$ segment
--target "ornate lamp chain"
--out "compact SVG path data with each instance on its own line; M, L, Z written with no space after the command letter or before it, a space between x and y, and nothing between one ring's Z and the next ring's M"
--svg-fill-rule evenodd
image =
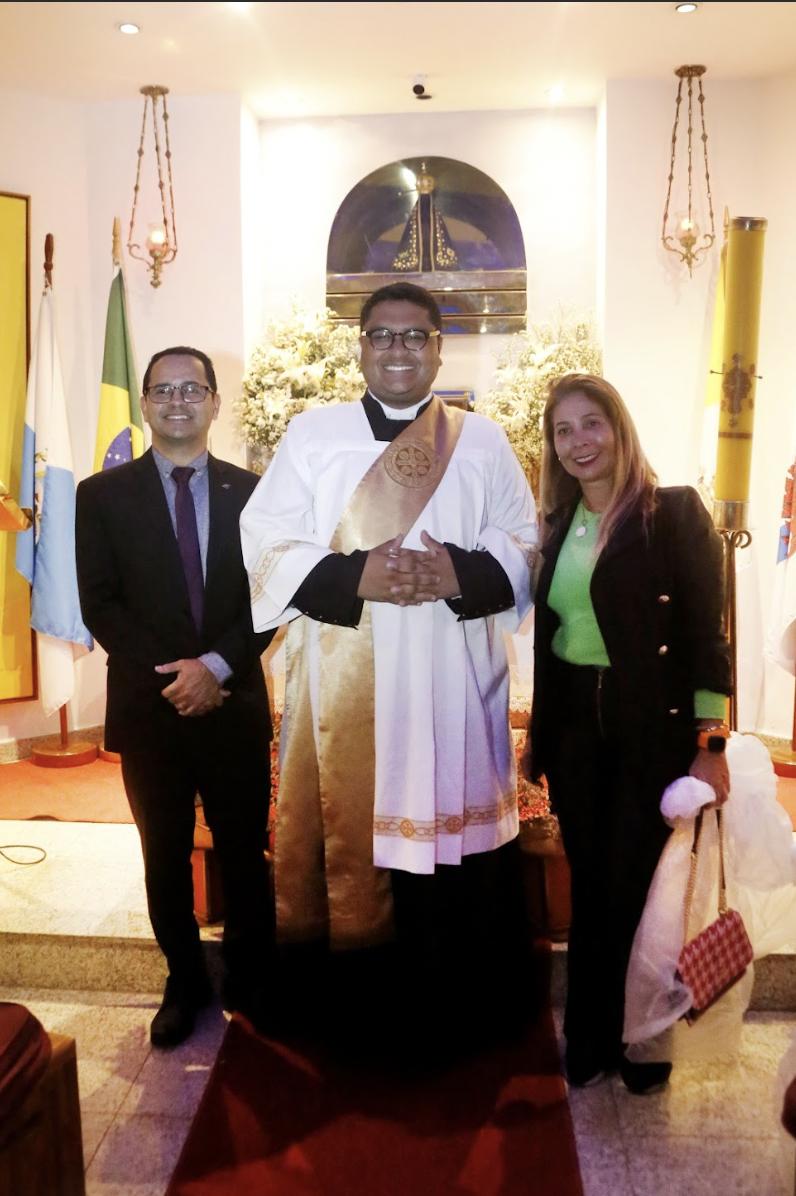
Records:
M137 153L138 159L132 210L128 235L128 250L133 257L146 262L152 276L150 280L153 287L160 286L160 272L163 265L173 260L177 252L177 242L171 154L168 123L169 119L166 102L167 88L156 86L147 86L140 89L145 98L139 145ZM136 215L140 190L140 180L145 138L148 104L152 101L152 122L165 242L159 247L150 244L148 257L140 252L141 246L133 240ZM157 100L162 99L162 115L166 153L162 155L157 119ZM162 156L165 156L169 193L167 210L163 164Z
M715 239L715 223L709 172L707 144L708 139L706 130L704 110L704 95L702 90L701 77L698 77L698 101L700 106L701 126L701 139L703 143L706 188L710 222L709 242L705 249L709 248Z
M674 71L679 79L676 99L674 124L672 132L670 169L663 218L661 240L665 249L675 253L688 266L689 274L715 240L715 223L709 173L707 143L704 109L704 96L700 79L706 68L699 66L683 66ZM676 146L684 77L688 80L687 173L687 192L688 198L687 225L675 235L679 244L675 244L673 235L667 233L672 189L675 171ZM711 231L702 235L703 244L697 245L698 239L694 232L693 211L693 77L698 79L698 99L700 110L705 173L706 195Z

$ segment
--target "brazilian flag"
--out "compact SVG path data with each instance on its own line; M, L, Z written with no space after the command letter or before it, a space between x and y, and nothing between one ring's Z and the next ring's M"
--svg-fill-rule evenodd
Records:
M122 269L118 268L111 285L107 313L99 415L93 472L109 469L141 455L144 447L143 428L135 363L126 314L126 299Z

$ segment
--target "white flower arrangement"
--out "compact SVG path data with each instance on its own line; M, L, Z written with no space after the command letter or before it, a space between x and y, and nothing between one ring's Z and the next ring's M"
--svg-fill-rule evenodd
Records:
M523 468L535 487L537 481L543 442L542 418L550 381L570 372L601 374L602 354L595 340L593 327L588 320L570 318L562 314L553 323L531 326L525 331L512 336L506 349L498 360L495 385L477 405L477 410L502 426Z
M274 453L292 417L307 408L354 400L363 393L364 385L358 363L359 329L334 322L332 311L311 312L294 305L291 317L285 321L270 321L260 342L253 352L242 385L242 394L233 404L245 445Z

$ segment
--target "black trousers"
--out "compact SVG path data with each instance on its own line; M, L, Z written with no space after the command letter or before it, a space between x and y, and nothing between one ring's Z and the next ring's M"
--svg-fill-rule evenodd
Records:
M572 666L557 660L552 670L554 708L562 712L547 747L547 776L552 806L559 819L564 845L572 873L572 919L568 947L568 985L564 1029L568 1043L578 1048L589 1047L610 1060L621 1050L625 978L634 936L657 863L669 833L658 808L665 785L688 768L690 760L661 765L661 754L652 743L643 744L637 728L631 733L619 715L615 678L610 669Z
M168 748L158 743L122 753L122 771L126 792L142 843L149 914L157 942L166 957L170 974L189 983L204 972L198 928L193 911L193 890L191 864L195 819L195 795L200 794L220 868L226 909L223 948L229 980L244 986L262 983L267 957L273 942L273 913L265 858L270 782L269 746L264 737L234 750L221 737L209 733L206 719L182 719Z

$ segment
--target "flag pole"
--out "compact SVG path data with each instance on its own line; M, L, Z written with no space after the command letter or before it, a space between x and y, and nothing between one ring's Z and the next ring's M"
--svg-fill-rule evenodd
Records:
M114 267L120 266L122 262L121 249L121 223L119 217L114 217L112 232L112 259Z
M75 741L70 744L68 728L67 707L65 702L59 709L60 742L56 744L45 745L32 749L31 758L33 763L45 767L73 767L92 762L97 756L97 745L84 741ZM54 236L49 232L45 237L44 250L44 291L52 291L52 279L54 248Z
M112 263L114 270L122 267L122 254L121 221L117 215L113 220L112 231ZM99 746L99 758L108 762L121 763L121 757L119 753L106 748L103 740Z

